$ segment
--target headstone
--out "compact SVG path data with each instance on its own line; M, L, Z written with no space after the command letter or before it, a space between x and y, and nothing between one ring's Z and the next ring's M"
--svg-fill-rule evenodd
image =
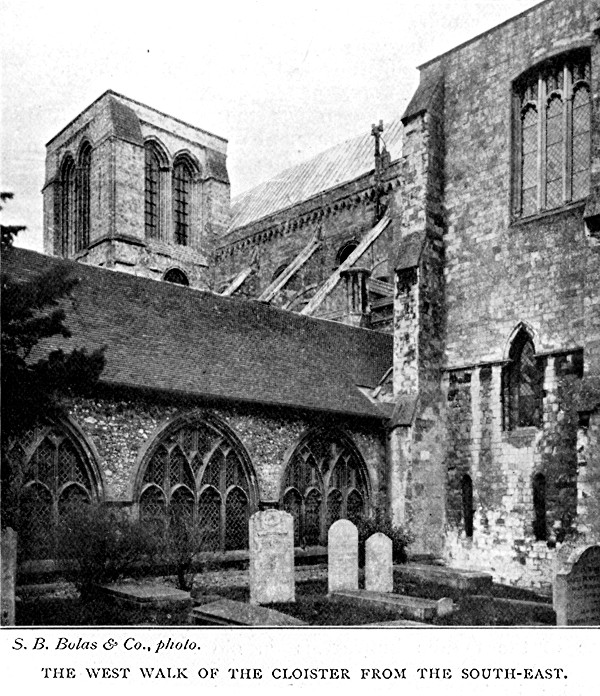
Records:
M11 528L2 529L1 541L1 626L10 626L15 625L15 591L17 560L17 533Z
M250 604L264 604L276 602L295 602L294 567L294 536L292 515L280 510L269 509L255 513L250 519L249 527L250 547L250 564L249 568L250 584Z
M365 589L369 591L380 592L393 592L392 542L391 539L379 531L368 538L365 545Z
M592 545L585 547L580 547L571 552L566 559L557 554L556 568L553 587L553 603L556 614L556 623L560 626L582 625L589 626L600 626L600 545Z
M340 519L332 524L328 533L328 589L329 593L341 590L358 590L358 531L356 526L350 521L346 519Z

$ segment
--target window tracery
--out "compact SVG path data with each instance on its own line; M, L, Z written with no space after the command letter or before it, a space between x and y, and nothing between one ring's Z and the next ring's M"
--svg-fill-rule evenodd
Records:
M13 481L18 493L19 556L26 560L36 560L56 558L59 554L57 546L57 533L62 521L68 518L72 512L97 499L99 494L95 478L83 455L69 434L58 425L48 423L37 425L28 431L18 440L11 441L7 448L7 456L17 479Z
M505 429L509 430L521 427L541 426L542 403L543 371L536 357L533 342L526 330L522 328L518 333L512 343L509 353L509 361L503 371L503 398L504 420Z
M186 420L159 440L153 448L144 470L140 486L139 503L139 517L150 525L155 535L161 538L168 536L169 530L178 525L199 534L199 548L203 551L222 551L248 548L248 523L250 515L255 511L257 497L248 464L240 447L225 430L215 423L200 419L190 422Z
M528 72L515 83L516 158L514 208L515 215L525 217L547 210L551 210L588 196L589 188L591 115L590 94L591 73L589 51L578 51L555 58Z
M360 456L345 436L314 430L294 452L285 472L281 501L282 508L294 516L294 542L296 546L306 546L326 544L328 528L338 519L347 518L356 524L368 512L368 481L366 467Z

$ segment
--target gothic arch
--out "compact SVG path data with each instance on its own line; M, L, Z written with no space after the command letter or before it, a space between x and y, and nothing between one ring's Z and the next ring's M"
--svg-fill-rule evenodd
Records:
M77 149L77 161L80 162L85 152L88 150L92 151L93 147L92 143L89 137L87 136L82 139Z
M167 170L170 166L172 158L167 148L161 140L154 136L150 136L144 139L144 148L151 149L158 159L160 167Z
M507 359L502 371L502 397L504 430L511 430L522 427L540 427L542 422L543 368L535 354L535 346L532 334L523 323L513 335L508 352Z
M359 451L349 436L339 429L312 428L302 436L286 459L280 489L280 506L294 516L294 545L326 545L328 527L339 518L349 518L355 523L368 514L371 496L371 486L366 465Z
M511 349L517 335L523 331L527 333L534 345L539 344L539 337L537 332L532 325L525 321L521 321L514 326L514 327L506 341L503 352L503 360L508 362Z
M184 163L188 166L194 177L194 181L200 180L202 173L202 169L196 157L186 148L175 153L172 160L172 166L174 167L179 163Z
M59 525L66 515L79 505L102 501L104 497L104 481L99 467L97 454L92 444L75 422L67 418L49 418L39 422L8 443L6 453L10 469L10 484L16 492L17 525L19 532L19 556L25 560L38 560L55 558L58 554L56 537Z
M241 442L229 426L211 414L201 411L192 412L174 417L158 428L139 454L133 488L140 518L146 520L158 536L166 536L174 525L192 525L195 532L201 535L200 548L206 551L221 551L248 548L248 519L258 506L258 489L256 477L249 457Z

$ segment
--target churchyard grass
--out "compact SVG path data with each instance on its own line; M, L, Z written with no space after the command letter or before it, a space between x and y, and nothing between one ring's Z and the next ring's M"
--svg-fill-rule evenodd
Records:
M527 590L494 584L488 596L474 595L430 582L406 582L395 576L393 592L434 599L451 596L457 609L452 615L435 618L432 625L463 626L517 626L541 624L553 625L551 599ZM93 626L104 625L189 626L189 609L125 605L115 603L107 598L97 598L84 603L65 582L61 591L46 595L22 598L17 607L17 625L46 625ZM289 614L314 626L342 625L357 626L395 620L397 615L380 607L366 607L348 599L327 597L326 569L315 566L310 579L296 581L296 602L271 604L271 608ZM249 601L249 588L242 571L224 571L217 574L200 574L196 577L195 594L215 594L238 601ZM517 600L526 604L513 604L504 600ZM360 572L360 586L364 582Z

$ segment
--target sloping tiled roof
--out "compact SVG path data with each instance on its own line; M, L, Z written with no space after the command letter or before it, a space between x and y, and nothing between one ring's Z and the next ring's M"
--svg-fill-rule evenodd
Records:
M232 220L230 226L231 230L239 228L311 198L320 193L356 179L374 169L374 142L370 132L332 147L309 160L284 171L272 179L234 198L232 202ZM402 123L399 119L385 125L382 138L393 162L401 155Z
M80 279L67 306L67 323L73 333L70 340L58 339L47 347L86 347L90 349L106 345L106 366L100 379L104 384L163 390L200 397L257 403L381 418L381 412L359 390L356 385L374 387L392 363L392 336L290 313L258 302L220 296L175 285L58 259L23 249L14 249L3 256L3 271L24 278L58 263Z

